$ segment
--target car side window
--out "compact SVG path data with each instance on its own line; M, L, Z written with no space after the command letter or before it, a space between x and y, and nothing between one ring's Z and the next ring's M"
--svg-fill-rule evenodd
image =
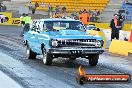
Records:
M53 23L51 22L45 22L43 25L44 28L43 29L44 32L47 32L53 30Z

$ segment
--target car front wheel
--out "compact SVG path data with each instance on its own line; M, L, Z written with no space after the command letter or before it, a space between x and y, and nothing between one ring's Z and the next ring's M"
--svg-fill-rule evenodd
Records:
M28 59L36 59L37 54L30 49L28 45L26 45L26 52Z
M42 51L43 55L43 63L46 65L51 65L52 63L52 56L51 55L47 53L45 48L44 47Z
M98 53L97 55L90 55L89 58L89 62L90 66L96 66L98 62L99 57Z

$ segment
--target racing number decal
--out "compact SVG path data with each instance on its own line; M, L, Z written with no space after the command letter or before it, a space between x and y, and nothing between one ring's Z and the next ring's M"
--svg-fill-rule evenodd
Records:
M12 24L20 24L20 20L13 20Z

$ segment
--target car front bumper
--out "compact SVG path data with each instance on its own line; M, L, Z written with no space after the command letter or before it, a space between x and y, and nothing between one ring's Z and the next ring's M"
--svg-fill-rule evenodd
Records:
M81 49L75 48L66 49L58 48L53 48L49 49L49 52L47 53L51 54L56 55L54 54L65 55L83 55L96 54L101 54L105 51L101 48L93 48L83 49L79 48Z

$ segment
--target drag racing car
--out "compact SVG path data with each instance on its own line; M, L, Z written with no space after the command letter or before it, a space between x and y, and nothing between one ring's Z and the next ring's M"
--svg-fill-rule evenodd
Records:
M26 52L29 60L30 59L36 59L36 56L39 55L43 55L43 63L47 65L51 65L54 58L63 57L70 58L68 59L75 60L79 57L85 58L89 60L89 64L92 66L96 66L98 62L99 56L99 55L103 53L105 51L102 49L103 43L104 42L102 38L103 37L98 36L88 35L86 32L86 27L78 20L70 19L52 18L50 19L42 19L35 22L30 30L24 34L24 43L26 47Z
M8 21L10 19L2 14L0 14L0 23L3 23Z

